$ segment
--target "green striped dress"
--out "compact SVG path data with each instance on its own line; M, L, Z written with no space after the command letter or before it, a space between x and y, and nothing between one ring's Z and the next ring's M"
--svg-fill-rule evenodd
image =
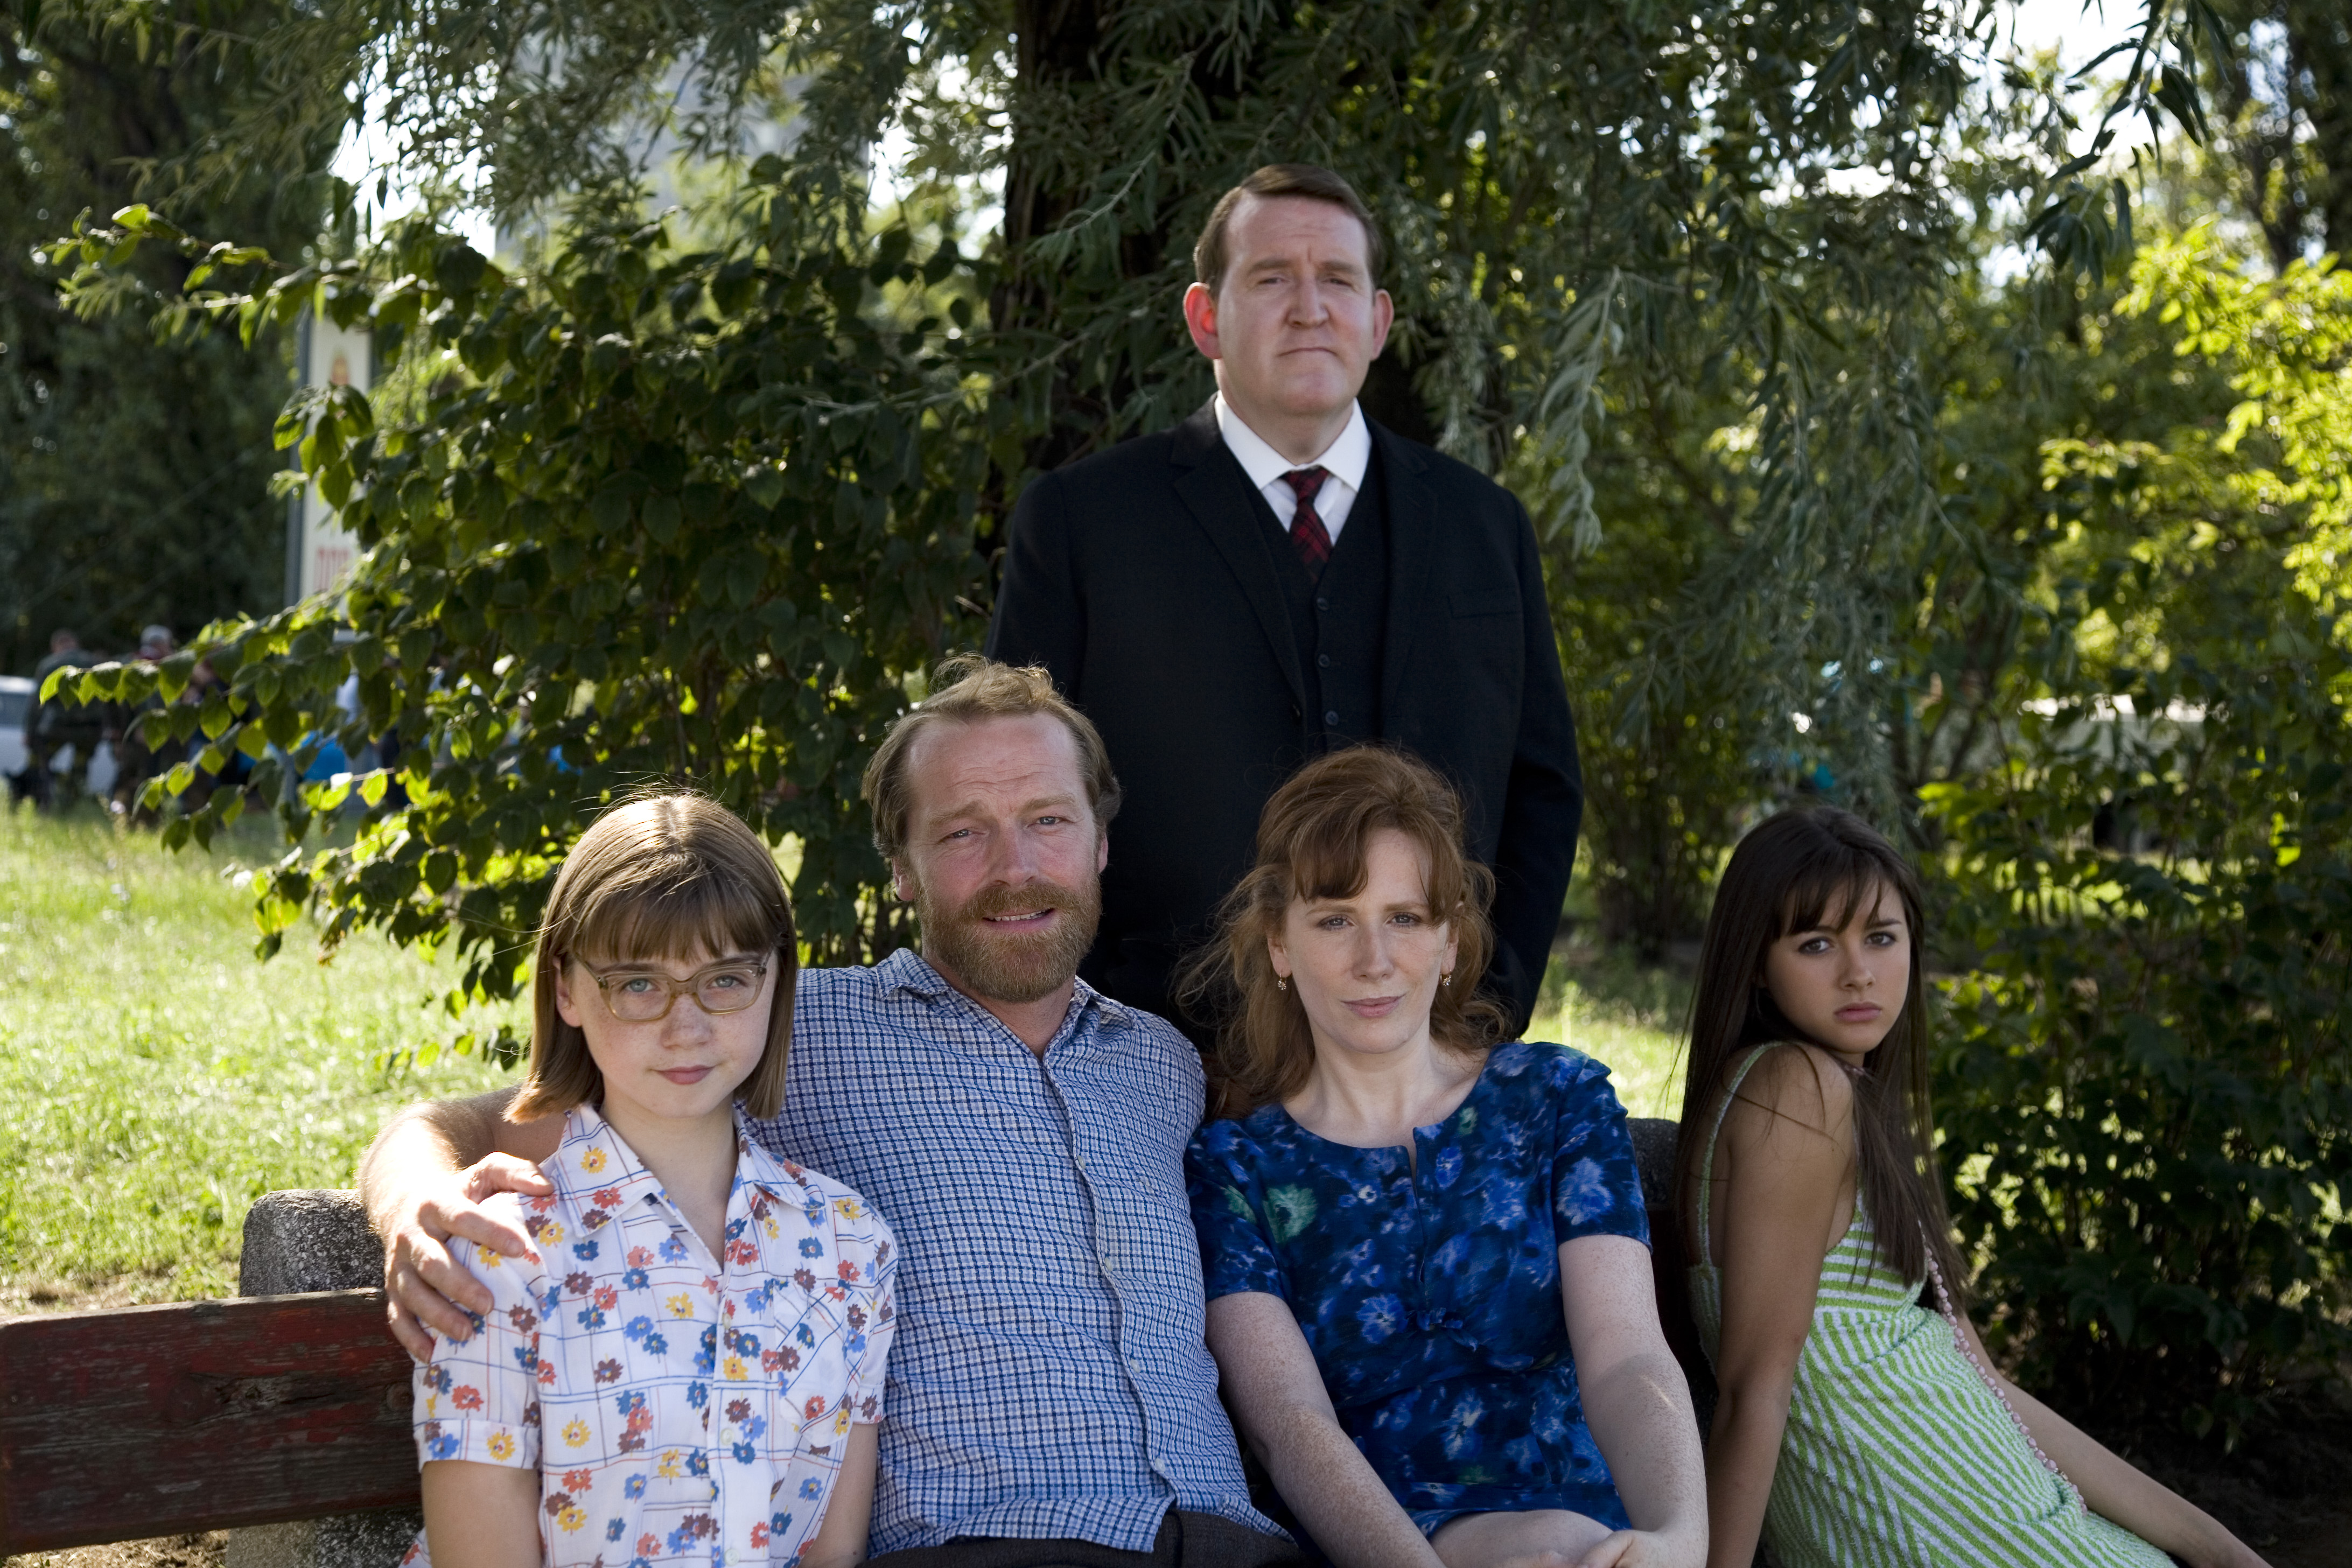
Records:
M1961 1343L1952 1321L1919 1306L1920 1282L1906 1282L1880 1262L1858 1192L1853 1223L1824 1258L1812 1323L1798 1362L1788 1421L1767 1507L1764 1536L1783 1568L2169 1568L2167 1554L2086 1509L2077 1489L2043 1459L2022 1424ZM1718 1356L1722 1322L1721 1280L1707 1238L1713 1152L1731 1097L1768 1046L1742 1061L1712 1121L1697 1195L1698 1260L1690 1269L1691 1297L1702 1342L1712 1362Z

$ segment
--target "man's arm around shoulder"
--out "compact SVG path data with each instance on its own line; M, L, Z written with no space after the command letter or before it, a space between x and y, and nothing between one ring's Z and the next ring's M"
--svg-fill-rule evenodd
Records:
M463 1342L472 1331L467 1313L487 1311L492 1304L488 1289L451 1257L447 1245L454 1237L517 1258L532 1253L530 1238L515 1225L491 1217L479 1205L499 1190L546 1195L554 1190L535 1167L559 1146L563 1118L551 1115L519 1124L506 1116L516 1091L511 1088L464 1100L431 1102L404 1109L384 1128L361 1161L358 1187L372 1225L384 1243L388 1320L394 1337L420 1362L429 1359L436 1333Z

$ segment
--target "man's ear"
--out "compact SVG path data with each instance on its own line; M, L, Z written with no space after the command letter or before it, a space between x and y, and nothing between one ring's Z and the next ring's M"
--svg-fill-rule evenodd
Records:
M1107 867L1108 858L1108 834L1107 828L1098 827L1097 832L1098 840L1097 871L1098 876Z
M1394 309L1392 299L1385 289L1376 289L1372 302L1373 340L1370 357L1377 360L1384 349L1386 341L1393 323Z
M1222 357L1217 323L1217 307L1215 296L1204 283L1195 282L1187 289L1182 300L1182 313L1196 349L1205 357L1214 361Z
M915 902L916 880L908 868L903 859L894 858L889 862L894 894L901 902Z

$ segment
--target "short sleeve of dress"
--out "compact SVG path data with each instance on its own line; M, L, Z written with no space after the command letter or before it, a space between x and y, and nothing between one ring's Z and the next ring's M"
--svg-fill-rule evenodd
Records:
M1253 1145L1237 1122L1221 1120L1201 1130L1186 1151L1188 1193L1202 1253L1205 1300L1245 1292L1265 1292L1288 1301L1283 1270L1271 1243L1261 1185L1253 1168Z
M1650 1233L1627 1117L1608 1081L1608 1068L1591 1058L1564 1047L1544 1047L1557 1055L1549 1065L1555 1122L1552 1198L1556 1237L1561 1242L1593 1235L1624 1236L1649 1244Z
M528 1258L510 1258L478 1247L457 1255L464 1266L490 1289L495 1302L490 1311L472 1317L474 1334L462 1343L440 1337L430 1360L413 1373L415 1430L420 1463L451 1459L532 1469L540 1463L540 1409L539 1392L541 1265Z
M882 1418L887 1360L894 1342L897 1314L895 1297L897 1249L891 1231L876 1218L877 1237L873 1251L872 1276L874 1282L868 1315L860 1333L850 1344L851 1386L847 1396L853 1423L876 1424Z

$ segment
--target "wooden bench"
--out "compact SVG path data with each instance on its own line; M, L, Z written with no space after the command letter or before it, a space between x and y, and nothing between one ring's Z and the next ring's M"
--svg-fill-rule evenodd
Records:
M352 1193L281 1191L262 1197L246 1217L239 1299L19 1319L0 1323L0 1556L226 1528L235 1568L392 1568L416 1525L417 1476L411 1428L410 1362L384 1329L380 1250Z
M351 1193L289 1192L265 1194L246 1220L239 1299L30 1318L0 1322L0 1556L232 1527L228 1568L392 1568L416 1525L417 1471L411 1432L411 1363L384 1331L383 1291L369 1287L381 1279L382 1251ZM1662 1313L1707 1418L1714 1394L1685 1311L1681 1259L1669 1226L1660 1226L1654 1258ZM1671 1188L1675 1123L1638 1119L1633 1124L1643 1189L1654 1216L1664 1215Z

